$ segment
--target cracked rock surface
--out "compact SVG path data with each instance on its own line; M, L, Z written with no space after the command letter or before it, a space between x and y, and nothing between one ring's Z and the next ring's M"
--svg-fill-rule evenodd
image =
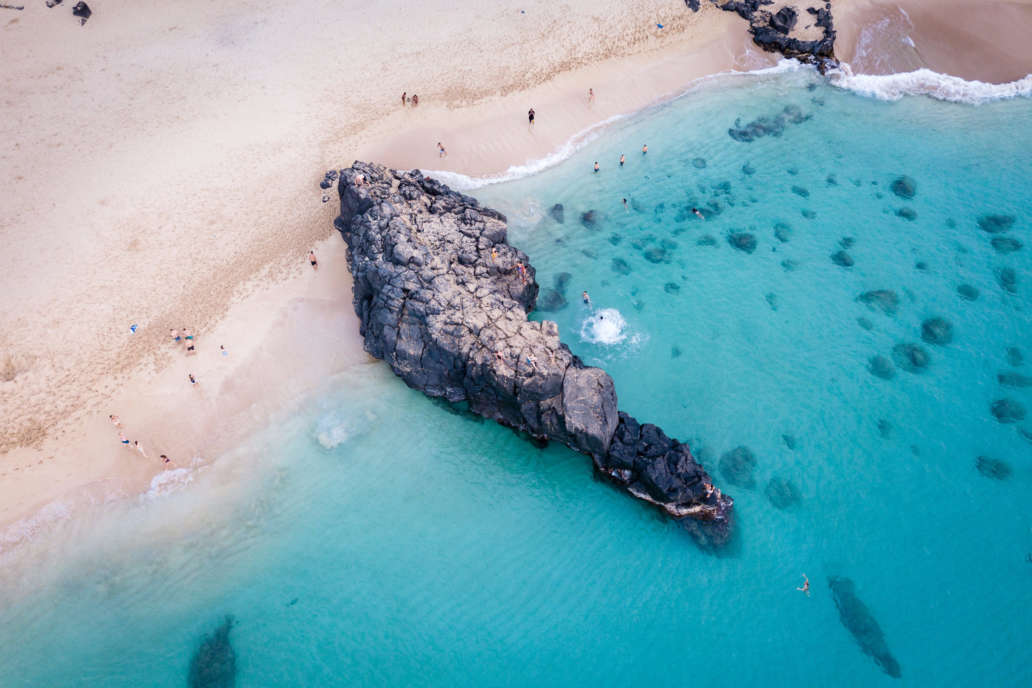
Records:
M693 519L689 532L709 546L722 544L729 536L733 499L705 486L712 481L686 445L668 437L661 429L619 412L613 381L604 370L587 366L560 341L556 323L528 321L539 291L528 256L508 243L505 216L417 171L401 172L358 161L351 168L339 171L338 187L342 210L334 224L348 244L348 258L353 278L354 303L366 351L385 362L410 386L454 404L467 404L471 412L527 433L535 439L557 441L591 457L599 473L640 499L654 504L676 519Z

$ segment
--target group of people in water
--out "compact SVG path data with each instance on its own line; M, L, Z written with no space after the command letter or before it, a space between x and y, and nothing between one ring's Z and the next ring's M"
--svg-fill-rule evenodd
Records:
M619 160L619 167L624 167L626 160L625 154L621 153ZM594 162L593 169L596 174L600 171L600 163L597 160ZM647 155L648 151L648 147L647 144L643 144L641 151L642 155ZM625 206L626 204L626 198L625 200Z

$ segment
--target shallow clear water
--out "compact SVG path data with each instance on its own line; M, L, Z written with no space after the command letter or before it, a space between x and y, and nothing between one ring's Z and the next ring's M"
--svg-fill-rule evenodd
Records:
M806 72L713 80L676 102L621 123L557 168L521 181L482 189L477 196L509 214L511 241L528 251L544 287L560 272L569 272L568 307L548 314L576 354L612 373L622 408L690 443L721 486L736 497L737 538L721 557L701 552L677 525L592 477L588 459L557 447L538 450L506 429L450 413L400 384L382 364L357 367L288 419L170 493L98 509L79 525L67 524L9 561L0 603L0 685L184 686L191 655L203 635L232 613L240 685L565 685L709 682L778 685L867 685L891 682L840 624L826 576L848 576L880 625L907 684L948 685L974 678L998 685L1021 685L1032 656L1027 610L1032 598L1032 489L1032 418L1004 425L989 412L991 403L1006 396L1032 409L1032 388L1001 387L996 374L1011 371L1032 377L1031 236L1032 101L1019 100L972 107L916 98L886 104L820 85ZM926 370L883 379L868 372L868 359L906 341L920 344L931 357ZM748 143L732 140L728 127L778 113L793 104L810 118ZM1005 256L994 250L976 218L989 212L1017 218L1008 233L1026 246ZM756 454L755 487L729 485L719 457L742 444ZM943 346L921 341L921 322L936 315L951 321L954 340ZM772 476L793 483L801 500L789 509L776 508L765 493ZM857 295L873 289L893 289L900 298L896 314L870 309ZM1013 472L997 481L975 469L978 455L1005 460ZM732 248L726 238L732 230L753 232L758 246L751 255ZM888 188L901 173L916 180L917 194L904 202ZM844 236L853 238L851 269L830 261ZM997 272L1008 266L1017 276L1016 294L1000 288ZM980 290L976 301L960 299L956 286L967 283ZM805 572L814 586L810 598L794 590ZM564 225L546 216L557 201L565 205ZM1007 347L1019 347L1029 361L1011 366ZM601 215L594 230L578 221L591 208ZM791 227L787 242L774 237L778 221ZM710 215L702 221L686 211L694 205ZM591 293L592 310L579 303L582 289ZM917 212L912 221L895 214L903 206Z

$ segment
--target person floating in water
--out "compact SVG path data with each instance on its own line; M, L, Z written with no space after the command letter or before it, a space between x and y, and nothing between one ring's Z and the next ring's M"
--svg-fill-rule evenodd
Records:
M594 171L595 173L599 172L600 167L598 161L595 161L594 164Z
M622 152L619 159L619 163L620 167L623 167L625 163L625 156Z
M705 218L699 209L693 207L692 210L693 214L700 218L701 219L705 219Z
M591 306L591 303L589 295L587 291L583 291L582 294L582 299L583 303L589 307Z
M628 207L628 203L626 198L622 198L622 203L626 210Z
M642 149L642 153L643 155L647 154L648 150L648 148L647 144L643 144Z
M803 573L804 582L803 586L795 588L799 591L803 591L808 597L810 594L810 585L807 576Z

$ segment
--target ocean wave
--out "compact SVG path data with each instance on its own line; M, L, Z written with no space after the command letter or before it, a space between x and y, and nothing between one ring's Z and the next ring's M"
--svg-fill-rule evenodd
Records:
M909 72L883 75L853 74L848 63L843 63L840 68L829 73L829 81L832 85L883 100L894 101L909 95L922 95L945 101L970 104L978 104L1019 97L1032 97L1032 73L1017 81L1001 84L995 84L978 81L969 81L955 76L938 73L926 68Z
M808 67L793 59L781 59L778 63L769 67L747 71L725 71L701 77L692 81L688 87L672 96L632 113L618 114L596 123L575 134L556 150L542 158L533 160L520 165L511 166L499 174L482 177L475 177L454 172L439 170L420 170L425 174L440 180L452 188L461 191L471 191L490 185L511 181L530 176L561 163L599 137L608 126L648 110L653 107L661 106L690 94L704 84L719 79L730 77L752 77L790 72L794 72Z
M152 478L149 488L143 496L143 499L152 499L158 497L167 495L180 489L193 481L195 473L194 469L186 468L177 468L175 469L163 471Z

